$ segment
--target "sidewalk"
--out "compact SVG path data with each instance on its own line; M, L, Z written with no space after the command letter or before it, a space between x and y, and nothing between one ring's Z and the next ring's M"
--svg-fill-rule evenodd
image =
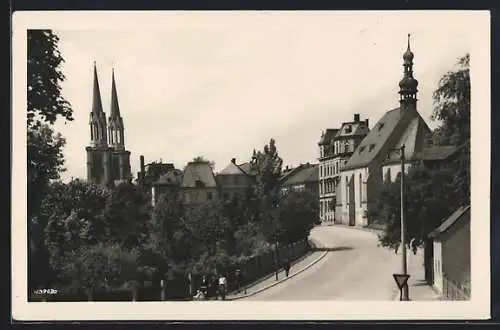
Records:
M315 264L321 260L327 255L328 251L313 251L312 253L292 264L288 278L286 276L284 270L281 269L278 275L278 280L276 282L275 273L270 274L259 281L252 284L246 289L246 294L243 290L241 293L235 293L229 294L226 298L226 300L236 300L252 296L270 288L283 282L297 275L311 267Z
M441 300L440 295L425 281L425 277L423 249L418 249L416 256L410 251L408 251L407 263L408 267L408 273L410 277L408 281L409 291L409 299L413 301L430 301ZM397 294L395 294L394 300L399 300L399 291L397 291ZM398 253L398 257L402 257L400 253Z

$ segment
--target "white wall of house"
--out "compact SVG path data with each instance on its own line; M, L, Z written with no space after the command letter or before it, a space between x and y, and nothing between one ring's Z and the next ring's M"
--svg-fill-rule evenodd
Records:
M433 285L436 290L441 293L443 292L443 284L442 261L442 246L440 241L434 240L433 243L433 256L434 254L433 261L434 265L433 269L434 273L434 281Z
M356 226L365 226L368 224L368 220L366 216L367 210L367 188L368 168L353 169L355 170L343 171L341 174L341 187L342 191L341 195L342 209L342 218L341 222L344 224L352 223L353 219Z

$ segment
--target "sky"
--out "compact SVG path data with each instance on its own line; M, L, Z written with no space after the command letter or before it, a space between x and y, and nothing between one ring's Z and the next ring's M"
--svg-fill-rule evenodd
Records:
M92 100L93 64L96 60L104 110L109 115L112 66L114 68L120 108L125 127L125 146L131 153L132 172L135 176L139 168L139 156L144 154L146 162L157 161L170 162L181 168L197 155L215 162L215 170L220 171L234 158L240 163L250 159L253 149L260 150L273 137L285 165L295 166L307 162L316 163L319 152L317 144L324 129L338 127L359 112L362 120L368 118L371 128L385 112L399 106L398 83L403 73L402 56L407 46L407 34L411 32L411 47L414 54L414 76L419 81L418 110L431 128L437 126L430 118L433 108L432 95L442 75L453 69L458 58L469 52L475 31L459 18L453 19L445 13L422 16L413 12L377 14L371 13L307 12L230 12L213 14L205 13L168 13L151 28L144 28L141 23L152 18L140 14L119 20L119 16L110 15L119 25L95 29L81 24L53 31L60 37L59 48L65 61L61 68L67 78L62 85L63 95L72 105L74 121L59 120L54 128L68 140L64 151L67 171L63 175L63 179L86 177L86 147L90 142L89 116Z

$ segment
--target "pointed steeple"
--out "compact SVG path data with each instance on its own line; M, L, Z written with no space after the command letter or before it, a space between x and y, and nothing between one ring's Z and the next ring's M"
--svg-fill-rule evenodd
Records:
M400 103L403 105L412 105L416 104L416 96L417 92L418 82L413 76L413 63L414 55L410 47L410 34L408 34L408 38L407 49L403 55L403 63L404 71L402 80L399 82L400 92L399 90L400 98Z
M96 63L94 60L93 68L94 74L94 78L92 102L92 108L90 114L90 130L91 146L107 147L107 127L106 116L103 110L96 65Z
M110 115L108 119L109 123L108 130L108 139L110 146L117 150L124 150L124 129L123 120L120 113L119 104L117 94L116 84L115 80L114 67L112 70L112 77L111 100L111 108Z
M115 79L114 68L112 70L112 82L111 101L111 111L110 116L113 117L120 117L120 112L117 94Z
M100 91L97 72L96 63L94 60L94 78L93 91L93 95L92 112L96 113L100 113L104 111L103 110Z

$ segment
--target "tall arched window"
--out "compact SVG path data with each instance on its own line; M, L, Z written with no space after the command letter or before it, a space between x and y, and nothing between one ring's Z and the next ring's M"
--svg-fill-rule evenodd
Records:
M349 183L347 175L345 178L346 196L346 207L349 202Z
M361 207L362 204L363 193L362 190L362 175L360 172L359 177L359 201L360 199L359 203Z
M91 136L91 140L94 140L94 132L93 123L91 123L90 126Z

